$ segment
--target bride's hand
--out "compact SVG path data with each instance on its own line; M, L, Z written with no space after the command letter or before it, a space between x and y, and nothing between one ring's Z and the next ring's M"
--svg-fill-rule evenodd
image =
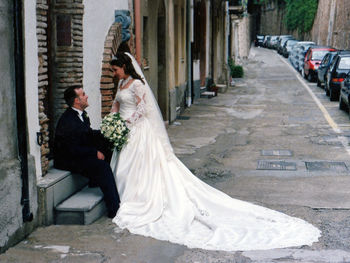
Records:
M119 112L119 102L115 100L113 103L111 110L111 113L115 113Z

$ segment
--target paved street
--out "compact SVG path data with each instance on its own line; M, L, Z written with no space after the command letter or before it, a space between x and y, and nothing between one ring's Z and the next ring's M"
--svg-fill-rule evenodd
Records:
M183 113L181 118L169 127L168 131L177 156L202 180L236 198L268 207L305 220L317 226L322 232L320 240L311 247L303 247L262 251L228 252L205 251L186 247L130 234L127 230L119 230L106 216L88 226L52 226L39 228L26 239L0 256L0 262L107 262L130 263L169 263L270 262L350 262L350 150L349 146L350 130L350 122L347 114L339 110L337 102L330 102L324 91L317 87L315 83L308 83L288 65L288 61L271 50L253 47L248 61L244 63L245 79L236 81L236 86L229 88L227 92L211 99L200 99Z

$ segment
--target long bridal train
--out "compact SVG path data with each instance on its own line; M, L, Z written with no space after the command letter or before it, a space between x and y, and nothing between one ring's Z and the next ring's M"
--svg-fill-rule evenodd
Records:
M155 101L148 85L136 80L126 89L118 90L116 99L120 104L120 114L125 120L136 114L139 118L133 123L129 136L129 141L119 154L114 152L111 165L116 178L118 190L121 198L121 205L116 217L112 220L121 228L126 228L132 233L137 234L188 246L190 248L200 248L210 250L222 250L226 251L270 249L306 245L310 245L318 240L321 232L310 224L300 219L288 216L279 212L232 198L225 194L206 184L193 175L173 153L164 130L159 129L161 120L152 117L156 114L154 105ZM136 62L131 56L136 71L143 76ZM134 97L143 98L139 103Z

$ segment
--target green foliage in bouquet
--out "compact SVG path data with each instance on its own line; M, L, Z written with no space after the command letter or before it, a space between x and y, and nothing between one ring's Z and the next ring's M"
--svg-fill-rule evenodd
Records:
M242 78L244 75L243 67L239 65L235 65L235 64L232 58L229 58L228 63L230 70L230 74L232 78Z
M126 121L121 118L119 113L111 113L107 115L103 118L103 119L100 127L102 135L111 142L118 152L121 151L122 147L127 143L129 130L126 125Z

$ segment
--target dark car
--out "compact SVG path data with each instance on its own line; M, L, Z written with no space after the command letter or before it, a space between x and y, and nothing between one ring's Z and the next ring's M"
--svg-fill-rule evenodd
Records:
M278 38L277 47L277 52L280 54L282 54L283 47L286 41L290 39L293 39L293 36L289 35L283 35Z
M255 41L254 42L255 46L263 46L264 36L262 35L256 35Z
M341 82L343 82L346 76L350 69L350 52L342 51L344 52L339 52L334 58L326 74L325 89L326 94L329 96L331 101L335 101L339 100Z
M323 58L328 52L332 51L336 51L336 49L330 47L324 46L318 46L314 45L314 46L309 47L305 56L304 63L304 69L303 73L305 74L302 76L310 81L316 80L317 72L317 70Z
M263 47L267 48L266 47L268 46L268 42L270 41L271 36L269 35L265 35L263 42Z
M282 55L287 58L288 58L292 48L295 44L299 42L298 40L290 39L288 39L284 44L283 48L282 49Z
M325 75L334 57L338 52L336 51L331 51L333 52L328 52L324 57L319 66L317 72L317 85L318 87L322 87L324 85L325 81Z
M346 76L345 80L342 82L341 83L340 95L339 102L339 109L347 111L349 114L350 106L350 76L349 72ZM350 115L349 116L350 118Z

